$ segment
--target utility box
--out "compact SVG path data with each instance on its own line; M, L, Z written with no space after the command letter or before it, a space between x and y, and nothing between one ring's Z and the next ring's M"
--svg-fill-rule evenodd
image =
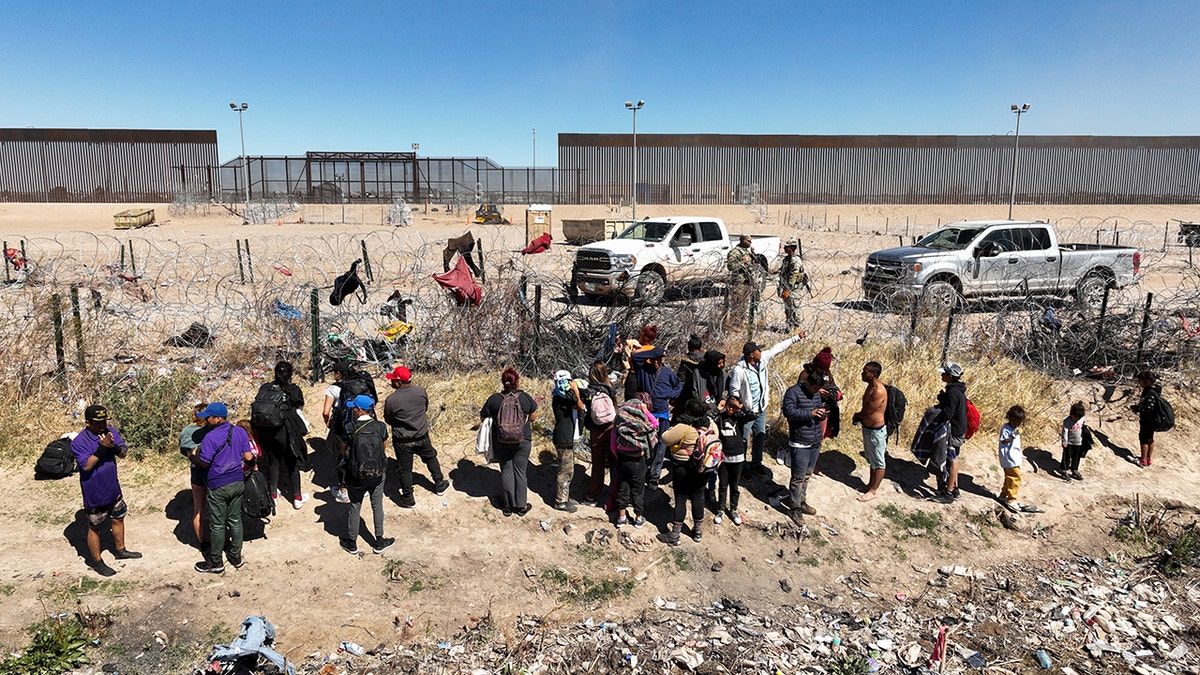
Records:
M155 213L154 209L131 209L114 214L115 229L133 229L149 225L155 222Z
M530 204L526 211L525 234L525 240L527 244L534 238L544 233L550 233L552 225L552 206L548 204Z

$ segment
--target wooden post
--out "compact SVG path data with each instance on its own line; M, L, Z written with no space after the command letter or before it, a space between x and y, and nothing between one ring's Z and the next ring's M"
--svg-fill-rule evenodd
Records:
M120 260L119 264L121 273L125 273L126 263L126 251L124 246L122 243L120 250Z
M86 361L83 336L80 304L79 300L78 287L73 285L70 289L70 300L72 309L73 325L73 330L76 342L77 350L77 363L78 367L81 372L86 369Z
M245 284L246 280L243 262L242 249L242 239L236 239L235 241L237 253L237 261L240 283Z
M12 279L11 279L7 254L8 248L7 241L2 241L3 251L4 278L5 284L11 283Z
M244 240L245 257L249 281L252 285L254 282L254 277L250 250L249 239Z
M947 323L942 352L941 363L946 363L950 341L954 320L954 309L951 308L947 317Z
M903 235L898 235L899 244L902 248L904 246L904 242Z
M1099 316L1099 322L1097 328L1097 345L1098 351L1103 345L1104 323L1107 311L1110 293L1110 289L1107 285L1104 290Z
M64 336L63 318L61 308L61 299L60 294L56 293L51 296L52 305L51 310L54 329L56 364L56 373L59 377L65 375L66 369L65 359Z
M312 289L310 295L311 345L311 380L314 384L322 379L321 368L321 346L319 325L320 321L320 302L319 289Z
M476 240L476 251L479 263L480 279L481 281L486 282L486 271L484 253L482 240Z
M374 282L373 274L365 239L362 239L360 243L361 250L364 267L364 271L368 281Z
M1120 234L1119 230L1114 229L1114 245L1116 246L1120 246Z
M1100 230L1096 230L1095 235L1095 242L1098 246L1100 242Z
M1139 336L1136 363L1140 366L1143 362L1144 350L1146 335L1150 319L1150 313L1152 305L1153 293L1147 293L1147 294Z
M128 241L129 252L130 274L136 277L137 275L137 271L133 248L132 241Z
M1169 235L1169 221L1167 221L1165 225L1164 230L1163 251L1166 252L1168 247Z

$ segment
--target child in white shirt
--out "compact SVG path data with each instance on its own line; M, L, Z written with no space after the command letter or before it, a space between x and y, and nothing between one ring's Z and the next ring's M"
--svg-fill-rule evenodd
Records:
M1069 416L1063 420L1061 433L1062 459L1060 465L1061 477L1065 479L1084 480L1079 471L1080 461L1083 455L1083 438L1085 407L1082 402L1077 402L1070 407Z
M1014 405L1006 413L1007 422L1002 428L999 435L999 461L1005 477L999 500L1010 512L1039 512L1035 507L1023 506L1017 502L1017 494L1021 484L1021 466L1025 458L1023 454L1019 429L1027 416L1022 406Z

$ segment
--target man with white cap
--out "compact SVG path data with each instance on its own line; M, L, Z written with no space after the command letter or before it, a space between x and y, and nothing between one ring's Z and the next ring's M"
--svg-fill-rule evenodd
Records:
M784 252L779 270L778 292L784 304L786 322L788 329L794 329L801 325L799 309L800 305L799 290L804 287L806 280L806 273L803 260L797 253L798 247L798 240L794 237L787 240L783 246Z
M577 502L570 498L570 486L574 476L575 462L574 446L579 433L578 419L580 414L586 410L576 382L568 370L559 370L554 375L554 386L552 400L552 408L555 420L553 431L553 443L558 453L558 471L556 483L556 498L555 509L570 513L577 511Z
M961 495L957 484L958 474L957 457L964 442L967 428L967 407L966 384L961 382L964 371L961 365L953 362L947 362L938 370L946 387L937 395L937 406L941 411L941 415L935 420L938 424L949 423L950 429L945 467L937 478L938 484L937 497L939 501L952 502Z
M432 446L429 436L428 407L428 395L424 387L413 384L411 371L406 366L399 366L384 376L394 389L385 401L383 421L391 427L393 444L398 464L398 470L401 487L401 507L414 508L416 504L413 486L413 472L414 456L420 457L428 469L434 485L433 492L441 496L450 486L450 482L445 479L438 458L437 450Z

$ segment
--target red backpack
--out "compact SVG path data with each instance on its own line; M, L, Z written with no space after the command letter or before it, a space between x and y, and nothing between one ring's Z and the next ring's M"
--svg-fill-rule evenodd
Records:
M975 406L968 398L966 401L966 413L967 423L964 438L969 439L978 431L981 423L981 417L979 411Z

